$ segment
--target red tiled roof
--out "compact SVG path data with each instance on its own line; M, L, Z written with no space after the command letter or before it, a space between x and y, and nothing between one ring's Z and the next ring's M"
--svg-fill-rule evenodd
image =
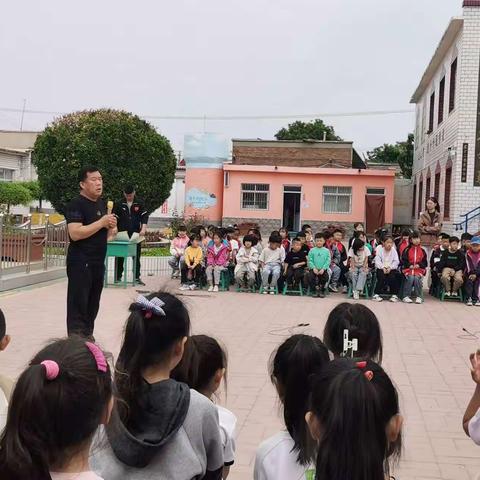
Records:
M480 7L480 0L464 0L463 5L463 7Z

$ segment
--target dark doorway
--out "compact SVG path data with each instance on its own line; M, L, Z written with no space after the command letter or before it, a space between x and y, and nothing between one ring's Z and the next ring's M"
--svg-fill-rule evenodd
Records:
M384 227L385 223L385 196L376 194L368 194L368 188L367 190L367 194L365 198L365 208L366 230L367 233L372 234L378 229Z
M298 232L300 228L301 195L301 186L285 186L284 189L283 218L283 226L290 231Z

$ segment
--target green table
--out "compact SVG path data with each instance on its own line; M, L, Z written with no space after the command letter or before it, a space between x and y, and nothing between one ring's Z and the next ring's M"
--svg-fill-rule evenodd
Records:
M135 286L136 272L136 264L137 246L138 242L134 241L133 242L119 241L109 241L107 244L107 252L105 262L105 271L104 284L105 288L112 286L123 286L124 289L129 285ZM108 283L108 263L109 257L120 257L124 258L124 276L122 282L115 282L117 272L116 271L116 263L114 259L114 283ZM132 258L133 266L133 272L132 281L128 281L127 261L130 256Z

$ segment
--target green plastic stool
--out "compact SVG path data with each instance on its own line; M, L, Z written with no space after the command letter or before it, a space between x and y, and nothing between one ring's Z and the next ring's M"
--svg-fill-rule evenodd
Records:
M300 282L297 289L289 289L286 281L285 283L282 294L284 295L293 294L298 294L301 296L303 296L303 288Z

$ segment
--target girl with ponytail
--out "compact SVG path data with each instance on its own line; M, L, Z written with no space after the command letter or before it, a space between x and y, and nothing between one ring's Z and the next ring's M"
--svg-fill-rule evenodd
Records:
M19 378L13 392L8 412L7 422L0 439L0 476L2 480L60 480L72 478L79 480L102 480L90 470L88 462L90 446L94 435L99 425L108 422L112 405L112 382L109 368L104 354L98 346L81 338L73 337L53 342L39 352Z
M269 369L272 382L276 388L280 400L283 406L283 413L286 431L282 431L264 441L257 450L254 472L254 480L288 480L309 478L314 468L313 460L315 455L316 446L308 430L305 420L305 416L308 410L308 401L310 393L310 376L330 361L328 351L319 338L307 335L299 334L286 339L272 356Z
M183 358L185 344L190 332L190 320L188 310L179 298L166 292L158 292L144 297L139 295L136 301L130 305L130 314L126 323L123 340L115 371L115 381L118 399L112 413L111 421L106 428L107 442L100 441L100 448L94 448L91 463L95 471L106 480L147 480L159 478L186 480L201 478L205 480L221 480L223 469L223 452L217 412L213 403L205 397L185 384L171 379L171 373Z
M385 480L390 478L391 466L399 460L401 449L401 432L403 419L399 413L398 395L389 377L379 365L371 361L362 361L344 358L334 360L327 365L314 377L309 411L306 418L312 436L318 442L315 480Z

